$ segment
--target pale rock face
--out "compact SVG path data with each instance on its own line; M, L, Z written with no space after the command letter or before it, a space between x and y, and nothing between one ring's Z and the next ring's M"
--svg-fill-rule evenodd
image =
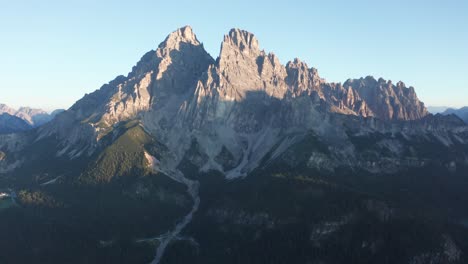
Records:
M269 96L280 98L284 97L287 88L284 82L286 71L274 54L267 54L263 51L260 51L258 41L254 35L245 31L236 29L232 29L224 38L221 48L220 56L215 71L218 77L212 79L219 80L218 84L220 99L224 99L225 96L228 99L239 101L246 98L250 92L262 92ZM206 82L205 85L210 85Z
M79 119L91 118L92 123L104 122L106 126L135 117L142 111L147 111L153 108L159 108L166 103L168 98L175 94L183 94L192 91L198 77L213 60L206 52L201 44L196 38L190 27L184 27L170 34L163 43L161 43L156 51L151 51L144 55L127 77L120 76L94 93L86 96L70 109L77 112ZM87 107L90 102L90 109L95 111L90 112L83 109Z
M287 76L286 81L290 87L293 94L297 96L303 93L310 95L312 91L317 92L321 98L325 99L325 96L320 86L325 81L319 77L318 72L315 68L308 68L307 63L303 62L296 57L293 61L288 62L286 66Z
M374 116L386 120L417 120L429 114L423 103L419 101L413 87L407 88L403 82L399 82L395 86L390 80L388 82L381 78L377 80L369 76L358 80L349 80L345 82L344 86L353 88L360 96L360 98L366 102L367 106L372 112L369 112L369 116Z
M36 109L28 107L20 107L18 110L11 108L4 104L0 104L0 114L1 114L5 113L10 115L15 116L27 122L27 124L33 127L37 127L42 125L52 120L55 116L55 114L50 114L45 111L41 109Z
M183 102L194 90L198 78L214 60L209 55L193 33L191 28L187 26L171 33L164 42L160 44L157 50L147 52L127 76L119 76L109 83L104 85L98 90L84 97L75 104L55 122L41 129L40 134L42 138L56 133L62 139L64 148L62 154L70 154L71 148L75 153L82 153L75 145L82 145L85 141L90 146L86 153L91 153L99 140L109 132L116 123L137 118L140 114L158 111L158 116L170 116L165 120L171 120L172 116L177 114L179 107Z
M50 121L51 119L50 115L46 112L40 109L35 109L27 107L20 107L16 113L15 115L21 118L26 121L31 125L35 126L39 126Z
M11 108L8 106L4 104L0 104L0 113L6 113L11 115L15 115L16 111L15 109Z
M306 134L312 131L333 150L333 155L328 157L318 153L310 153L309 166L332 169L337 166L356 163L375 171L385 166L385 161L369 163L357 158L358 153L349 141L347 129L360 133L404 131L411 135L413 131L434 131L442 141L450 138L443 127L460 125L456 122L437 117L426 118L427 111L423 103L419 101L412 87L408 88L401 82L396 85L369 77L357 80L349 80L343 84L329 83L320 77L317 70L296 58L283 66L277 57L260 49L259 42L252 33L234 28L224 38L219 56L216 61L206 52L189 26L173 31L159 46L157 50L146 53L127 76L120 76L80 100L67 111L61 114L51 123L39 129L37 139L54 136L59 140L61 148L57 155L67 155L72 158L85 154L91 155L102 139L118 122L139 119L145 129L170 149L171 164L177 165L196 141L198 154L191 157L204 157L200 159L192 159L201 170L219 170L231 178L245 175L258 166L267 153L273 151L277 157ZM422 121L400 124L396 122L409 120ZM460 140L464 141L465 137L460 135Z

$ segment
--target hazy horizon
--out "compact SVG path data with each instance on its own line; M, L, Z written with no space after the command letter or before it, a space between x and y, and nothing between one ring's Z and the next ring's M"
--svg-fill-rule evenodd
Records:
M68 108L86 93L91 93L119 75L126 75L141 57L148 51L157 47L169 33L185 25L191 25L198 38L213 57L217 58L222 37L232 28L240 28L254 33L258 38L261 48L278 56L282 64L297 57L318 69L320 76L331 82L343 82L347 79L364 77L368 75L396 82L401 80L409 86L414 86L419 98L427 106L445 106L458 108L468 104L467 86L463 81L468 68L468 18L465 14L468 10L468 3L462 1L442 2L411 1L393 1L389 3L376 3L372 1L342 2L292 1L282 4L265 2L238 1L231 3L219 3L215 1L179 1L177 5L166 2L140 1L122 4L105 1L98 3L83 1L67 3L56 1L45 3L23 1L5 3L0 13L0 27L6 40L0 52L3 62L0 66L2 98L0 102L14 107L27 106L46 109ZM212 19L199 19L200 15Z

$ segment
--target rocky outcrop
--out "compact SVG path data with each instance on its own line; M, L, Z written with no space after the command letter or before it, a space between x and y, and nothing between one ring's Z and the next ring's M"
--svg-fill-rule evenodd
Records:
M312 90L316 92L321 96L319 97L325 98L321 85L326 82L319 77L317 69L313 68L309 68L306 63L297 58L291 61L286 64L286 69L287 73L286 82L289 86L292 94L296 96L306 92L309 96Z
M174 94L183 97L193 91L198 78L213 60L206 51L193 33L191 28L187 26L172 33L159 46L157 50L146 53L127 76L120 76L93 93L85 96L70 108L77 119L105 128L111 127L115 123L136 117L141 111L148 111L153 108L160 108L169 103Z
M14 115L16 112L16 110L10 107L5 104L0 104L0 113L6 113L12 115Z
M217 64L215 66L220 76L219 90L221 95L220 99L234 100L239 101L245 98L249 92L254 92L263 91L266 95L278 98L283 98L287 88L284 81L286 75L285 68L280 63L277 57L273 53L268 54L260 50L258 41L254 35L248 32L237 29L232 29L224 38Z
M358 93L361 100L366 101L367 107L373 112L369 112L368 116L374 116L386 120L416 120L428 115L428 112L424 105L418 98L413 87L408 87L401 81L395 85L390 81L386 81L381 78L377 80L370 76L364 78L351 80L347 80L343 85L345 88L352 89Z
M96 146L97 142L111 130L115 124L136 118L143 112L159 111L164 112L170 112L174 115L184 100L192 94L198 78L207 68L214 61L204 49L202 44L198 40L190 27L186 26L173 32L161 43L157 49L146 53L127 76L119 76L93 93L86 95L72 106L66 113L59 115L56 121L41 129L40 134L42 138L56 133L63 142L62 146L70 148L65 153L82 145L83 141ZM91 154L95 147L91 147L86 152ZM167 120L172 120L168 116Z

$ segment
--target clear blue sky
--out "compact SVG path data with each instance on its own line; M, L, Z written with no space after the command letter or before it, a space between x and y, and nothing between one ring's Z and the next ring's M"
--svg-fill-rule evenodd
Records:
M120 74L126 75L144 53L155 48L172 31L189 23L212 57L216 57L224 34L234 27L245 29L257 35L262 48L277 53L283 64L297 56L319 70L320 75L329 81L343 82L347 79L370 75L396 81L402 80L408 85L414 86L420 98L428 105L442 105L457 106L468 105L468 0L424 1L419 0L365 1L277 1L247 0L225 1L167 1L91 1L87 0L47 1L0 0L0 101L14 106L25 105L49 109L66 108L85 94L93 91Z

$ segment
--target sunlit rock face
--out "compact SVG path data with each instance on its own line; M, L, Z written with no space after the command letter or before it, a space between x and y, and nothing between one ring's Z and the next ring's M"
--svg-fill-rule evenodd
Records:
M349 80L344 83L344 87L348 87L354 89L359 94L360 98L366 102L368 106L368 108L372 110L374 116L386 120L416 120L428 115L428 112L424 105L418 98L413 87L408 87L401 81L395 85L390 81L386 81L383 79L376 80L372 77L369 76L358 80Z
M29 263L40 258L57 264L74 258L77 262L128 263L206 263L227 256L221 263L299 263L346 263L350 262L389 263L466 263L468 231L464 233L467 218L468 126L455 115L429 115L411 87L369 77L331 84L319 76L318 71L297 58L284 64L272 53L264 52L254 34L234 28L223 39L219 56L215 60L207 53L189 26L173 31L157 48L145 54L126 76L119 76L93 93L86 95L66 111L58 114L52 122L22 133L0 134L0 185L6 188L14 206L4 210L5 200L0 201L0 224L3 241L0 258L9 263ZM28 237L28 244L17 238Z
M0 104L0 114L7 114L21 119L25 122L31 127L38 127L45 124L50 121L59 113L64 111L60 109L54 110L51 114L41 109L32 108L28 107L21 107L17 109L14 109L4 104Z
M328 145L333 156L311 151L309 165L328 170L343 165L368 163L358 159L359 155L349 138L349 130L356 134L376 132L383 133L404 129L408 135L414 131L429 130L435 127L460 127L457 121L450 122L443 118L429 116L424 104L419 101L413 88L408 88L401 82L396 84L382 79L376 80L372 77L350 80L343 83L329 83L318 75L318 71L297 58L283 65L275 54L261 50L258 39L250 32L234 28L223 38L219 56L216 60L209 55L190 27L186 26L171 33L156 49L146 53L127 76L119 76L93 93L86 95L65 112L58 115L54 121L40 128L35 135L35 140L53 137L58 141L57 155L75 158L84 155L91 155L99 148L102 138L110 134L119 123L138 119L143 127L173 152L169 159L176 165L186 159L198 161L194 164L202 170L219 170L231 177L244 175L260 165L271 152L277 157L292 145L300 141L308 133L312 132ZM448 133L440 132L439 139L448 142Z
M103 122L103 126L110 126L115 123L136 117L141 112L148 111L153 108L159 108L167 103L174 94L181 97L187 93L192 93L198 78L213 61L193 33L191 27L184 27L170 34L159 46L157 50L146 53L132 70L127 77L121 75L95 92L84 97L71 107L70 111L73 111L78 119L86 120L87 117L91 123Z

